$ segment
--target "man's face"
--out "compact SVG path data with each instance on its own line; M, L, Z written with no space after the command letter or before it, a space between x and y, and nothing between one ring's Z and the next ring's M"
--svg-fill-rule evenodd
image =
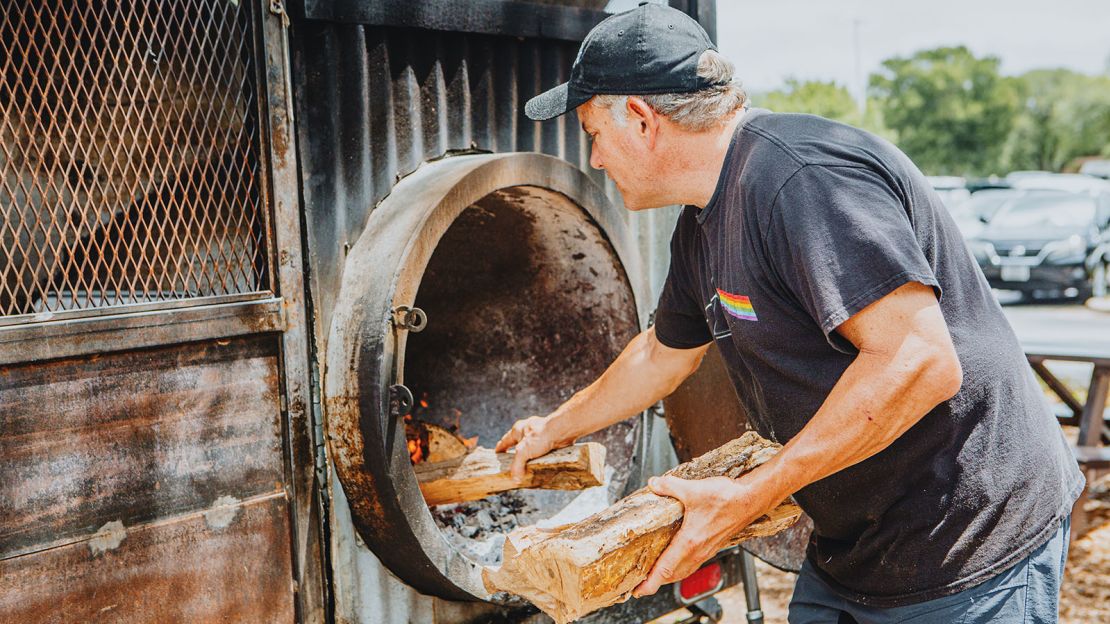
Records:
M626 121L622 124L615 119L612 111L595 105L593 99L577 108L578 117L584 130L591 140L590 165L595 168L604 170L620 192L628 209L637 210L668 205L659 199L661 189L656 188L660 183L659 177L652 174L658 156L656 152L654 139L659 127L650 120L646 121L634 111L626 111Z

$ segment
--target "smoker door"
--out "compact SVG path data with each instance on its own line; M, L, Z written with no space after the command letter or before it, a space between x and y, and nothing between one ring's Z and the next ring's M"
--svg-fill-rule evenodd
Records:
M420 422L454 429L490 448L515 419L551 410L602 372L640 328L633 277L639 273L633 237L617 210L583 172L562 160L537 154L457 155L426 164L400 182L372 213L363 234L349 250L328 340L324 392L329 451L359 536L391 572L420 592L452 600L508 600L489 595L481 580L481 566L495 564L469 535L457 536L438 509L430 509L417 486L405 423ZM641 483L643 416L638 416L593 434L607 448L608 484L598 510ZM520 526L548 519L581 502L577 492L524 491L513 504L485 510L484 516L520 518ZM513 528L498 522L499 534Z
M687 461L719 446L751 429L745 410L738 399L717 346L713 343L698 370L664 401L664 411L674 447L680 461ZM789 529L774 536L753 539L740 544L744 549L778 568L796 572L801 567L813 522L803 514L802 519Z

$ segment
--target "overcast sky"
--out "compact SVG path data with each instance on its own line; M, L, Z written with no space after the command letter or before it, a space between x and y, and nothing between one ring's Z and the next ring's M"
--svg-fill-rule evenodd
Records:
M1103 73L1110 55L1110 0L870 0L717 0L719 50L735 62L746 89L760 92L782 86L784 78L835 80L855 91L883 59L937 46L965 44L978 56L989 54L1000 57L1004 74L1017 74L1033 68L1066 67L1086 73ZM859 71L857 75L854 36L854 22L858 19Z

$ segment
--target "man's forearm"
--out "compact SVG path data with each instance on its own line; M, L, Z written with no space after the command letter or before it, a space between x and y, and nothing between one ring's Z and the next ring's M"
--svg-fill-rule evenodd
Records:
M580 437L601 429L641 412L668 395L687 377L696 370L708 346L685 350L671 349L658 342L652 329L648 329L634 338L599 379L577 393L549 416L549 425L559 443L568 443Z

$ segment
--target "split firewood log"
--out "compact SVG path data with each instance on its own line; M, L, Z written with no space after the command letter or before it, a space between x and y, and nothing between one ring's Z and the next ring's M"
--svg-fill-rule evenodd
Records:
M627 599L635 587L645 579L654 563L682 524L683 506L677 499L659 496L645 487L583 521L550 529L528 526L511 532L506 539L501 567L483 569L483 580L489 593L508 592L526 598L561 624L575 620L595 610ZM747 431L743 436L671 470L667 474L686 479L698 479L719 476L737 477L770 459L782 447ZM774 534L792 525L802 512L790 499L738 532L729 545L751 538Z
M480 447L466 455L442 462L422 462L414 466L418 483L428 505L438 505L477 500L494 493L523 488L577 490L604 484L605 447L597 443L591 442L572 445L533 459L525 463L525 479L519 482L512 478L510 471L515 454L511 453L499 453Z

